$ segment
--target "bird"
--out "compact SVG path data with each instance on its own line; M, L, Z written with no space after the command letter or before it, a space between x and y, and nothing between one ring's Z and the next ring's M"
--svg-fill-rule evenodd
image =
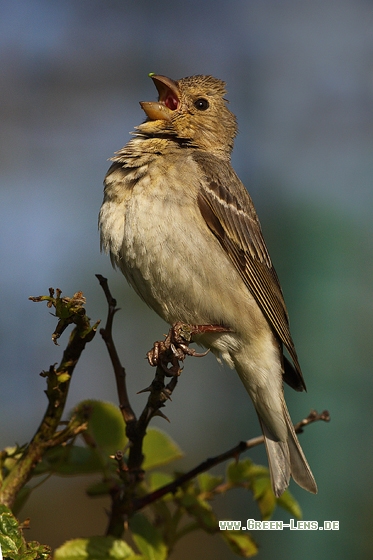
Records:
M221 329L206 331L194 338L196 342L208 349L237 372L254 405L264 437L273 492L277 498L288 488L291 476L299 486L312 493L317 493L317 485L297 437L284 398L283 381L299 392L306 388L289 326L289 319L281 287L264 240L260 223L250 195L232 168L231 155L237 131L236 117L228 108L225 82L209 75L194 75L177 80L151 73L151 77L158 92L158 101L139 102L147 118L134 131L131 140L111 158L112 163L104 179L104 198L99 215L101 249L109 254L113 265L119 269L140 297L170 325L180 322L193 325L221 325Z

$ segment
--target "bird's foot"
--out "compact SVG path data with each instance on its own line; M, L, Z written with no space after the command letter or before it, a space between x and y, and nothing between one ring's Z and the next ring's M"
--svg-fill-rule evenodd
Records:
M201 357L205 356L210 350L201 353L188 346L192 341L192 336L212 332L230 332L232 329L218 325L190 325L178 322L171 327L164 341L158 341L154 343L153 347L147 354L147 358L151 366L160 366L167 376L179 376L182 370L180 363L184 361L186 356ZM171 363L171 367L167 366Z

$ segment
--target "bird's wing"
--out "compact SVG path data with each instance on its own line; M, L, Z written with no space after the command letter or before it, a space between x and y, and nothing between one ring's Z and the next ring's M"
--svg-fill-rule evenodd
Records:
M245 188L229 164L208 155L200 153L196 153L194 158L202 171L204 179L201 183L198 198L198 203L201 213L209 228L216 237L236 268L245 284L262 310L274 332L287 349L295 366L295 370L291 367L289 362L286 363L284 378L292 387L298 390L306 389L293 341L290 332L287 312L282 292L277 275L272 263L262 235L260 224L250 197Z

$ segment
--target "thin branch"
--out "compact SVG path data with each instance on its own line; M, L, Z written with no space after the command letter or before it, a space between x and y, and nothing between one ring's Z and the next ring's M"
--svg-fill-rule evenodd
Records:
M112 333L113 317L117 311L116 302L110 291L107 279L99 274L95 274L104 292L108 305L108 315L105 327L99 331L106 344L115 374L120 408L126 425L126 434L130 441L130 446L128 462L125 468L133 473L137 470L138 476L142 479L141 467L143 460L142 447L147 427L152 417L158 415L168 419L159 411L170 397L177 384L178 374L172 375L169 383L165 386L165 378L168 370L160 366L157 367L154 379L149 387L139 392L150 392L147 403L138 420L131 406L126 385L126 374L125 369L122 365L115 346ZM163 363L176 359L170 344L166 348L162 342L162 349ZM121 469L124 470L124 464Z
M125 522L133 510L132 504L136 498L138 485L143 481L144 473L142 466L144 460L143 449L143 442L150 420L155 416L160 416L168 420L166 416L160 410L170 398L177 384L178 378L181 371L179 361L183 361L186 355L200 355L194 351L188 348L191 338L191 333L189 326L179 324L171 328L166 340L154 344L153 352L148 353L148 360L153 365L157 365L155 376L150 386L139 392L150 392L149 397L143 411L137 420L129 400L126 384L126 372L120 361L113 338L112 331L113 319L117 310L116 301L113 297L108 286L108 280L101 275L95 274L105 294L108 305L108 315L105 328L101 329L100 333L107 347L114 371L116 380L120 408L126 425L126 434L130 442L127 462L123 452L118 452L115 457L118 465L118 473L123 482L123 486L117 486L111 489L111 507L108 526L106 534L117 536L121 536ZM166 376L171 378L169 382L165 383ZM218 326L212 328L222 330L223 327ZM172 364L172 368L167 368L168 363ZM153 359L149 359L150 353ZM158 362L155 353L159 358Z
M54 344L67 326L72 323L76 325L71 334L59 367L50 366L49 371L40 374L47 378L47 391L48 405L42 421L30 443L3 482L0 492L0 503L12 507L18 493L31 477L34 469L43 456L47 449L68 440L84 428L86 419L82 418L80 422L73 421L68 427L60 432L57 432L66 402L71 379L76 365L87 343L92 340L97 329L98 323L92 326L83 306L85 302L83 295L80 291L71 298L61 298L61 291L56 289L56 297L54 297L54 289L49 289L50 296L31 297L31 301L47 301L48 307L55 307L56 315L59 319L56 329L52 336Z
M133 506L133 511L137 511L158 500L169 493L175 493L178 488L198 475L231 458L237 459L242 452L264 443L264 437L260 436L246 441L242 441L237 445L231 449L221 454L206 460L191 470L177 478L172 482L142 497L135 500ZM320 414L312 410L308 417L298 423L294 426L296 433L302 433L304 427L317 421L323 421L327 422L331 419L328 411L324 411Z
M118 310L116 301L113 297L108 286L108 282L106 278L99 274L95 274L105 294L108 305L108 313L105 327L100 329L100 333L106 345L114 370L116 382L119 401L119 406L125 422L127 426L136 421L136 416L130 404L126 384L126 372L120 361L113 339L112 332L113 319L115 314Z

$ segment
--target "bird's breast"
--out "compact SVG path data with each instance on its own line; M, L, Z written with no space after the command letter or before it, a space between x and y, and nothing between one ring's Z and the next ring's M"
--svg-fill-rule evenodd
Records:
M160 156L149 164L146 172L137 181L133 181L133 169L121 168L121 176L109 187L115 190L116 201L112 200L107 191L100 216L101 232L104 248L110 252L114 261L143 300L170 324L179 321L191 324L219 324L227 326L238 332L250 332L254 323L266 323L256 303L242 281L236 269L203 219L198 206L197 197L203 177L192 158L168 158ZM124 195L118 197L118 181Z
M179 320L189 321L193 315L196 319L196 304L192 305L193 294L203 293L204 273L200 262L208 248L202 229L203 223L196 204L197 187L190 178L194 174L192 169L185 170L182 164L165 162L161 160L149 166L148 173L136 183L126 204L123 223L123 239L118 264L139 295L168 322Z

